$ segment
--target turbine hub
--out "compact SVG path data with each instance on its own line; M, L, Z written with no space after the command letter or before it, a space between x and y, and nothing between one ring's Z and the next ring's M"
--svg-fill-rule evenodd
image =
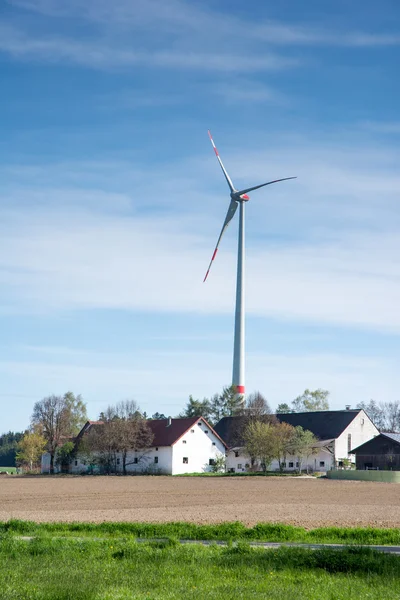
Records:
M240 194L236 191L232 192L231 193L231 199L237 202L245 201L246 202L250 200L250 198L247 193L241 194Z

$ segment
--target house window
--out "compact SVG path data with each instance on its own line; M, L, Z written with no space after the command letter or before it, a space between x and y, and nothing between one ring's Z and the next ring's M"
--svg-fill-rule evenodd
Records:
M182 443L185 444L187 443L186 440L183 440Z
M348 454L349 452L350 454L352 442L351 438L351 434L348 434L347 439Z
M325 462L324 461L320 461L319 464L320 467L325 467Z
M194 433L195 430L193 429L191 429L191 433Z
M208 434L208 430L205 430L205 434Z
M78 460L75 460L75 466L78 466Z
M363 417L362 419L361 417L361 425L364 425L364 421L365 422Z
M287 467L287 463L285 462L283 462L282 465L283 468L286 468Z
M228 473L234 473L235 471L235 469L233 468L229 468L228 471Z
M201 426L202 424L200 420L197 424L199 425L197 426Z
M250 468L250 464L248 463L246 463L245 466L246 470L248 468Z
M293 462L289 462L289 468L293 468L294 467L294 463Z
M215 459L211 458L209 460L209 466L214 466L215 464Z
M183 464L188 464L188 457L183 457Z
M158 456L155 456L154 459L154 463L157 464L158 464Z
M212 442L212 445L215 446L217 444L214 442Z
M133 462L134 464L138 464L138 457L134 457Z
M240 470L242 469L242 464L237 464L237 469L241 469Z
M156 447L155 450L158 451L158 447Z
M116 463L118 466L120 463L120 458L117 458Z
M299 467L299 462L296 462L296 467Z
M235 451L235 457L239 457L239 451Z

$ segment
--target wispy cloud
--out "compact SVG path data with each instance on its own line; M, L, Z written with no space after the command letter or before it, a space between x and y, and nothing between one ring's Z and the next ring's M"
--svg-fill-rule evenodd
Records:
M12 205L3 210L0 228L0 279L6 306L23 311L62 311L103 308L179 313L231 314L234 306L235 246L231 232L227 235L212 276L205 286L202 277L225 210L225 201L204 195L204 176L210 174L210 181L218 181L219 174L210 156L210 163L202 161L190 166L169 164L158 168L158 180L148 189L149 172L139 166L134 177L126 180L126 185L141 195L147 188L146 203L154 208L151 214L130 203L129 196L121 195L122 207L112 209L104 190L101 208L95 204L96 190L82 192L78 182L57 198L60 189L48 188L51 202L33 210L24 199L32 193L28 185L14 189ZM227 155L231 172L252 183L267 163L274 173L300 174L299 181L275 189L267 211L262 198L249 204L249 226L253 232L249 248L249 314L373 329L400 331L398 304L400 296L400 267L396 257L400 254L397 202L400 184L395 165L387 159L391 152L372 147L344 147L342 138L340 148L330 148L298 142L289 152L286 147L275 148L266 154ZM129 172L128 166L98 164L99 181L112 173L112 178L122 182ZM172 190L167 196L177 200L179 207L169 201L157 205L165 195L165 190ZM45 169L61 182L63 169ZM178 182L183 169L190 184ZM24 212L14 212L17 203L24 203ZM277 231L284 237L285 243L280 243Z
M148 0L144 3L139 0L120 0L113 2L106 0L71 0L67 3L61 3L56 0L12 0L13 5L27 10L51 17L63 18L67 16L81 19L106 26L153 31L157 31L160 35L169 34L178 34L183 37L201 36L210 42L215 33L218 37L218 43L222 44L228 39L240 39L242 47L252 40L260 40L270 45L291 46L317 45L322 46L369 47L400 45L400 33L383 33L376 31L351 30L344 28L328 29L324 26L284 23L268 18L257 22L236 17L232 14L220 13L217 9L185 2L181 0Z
M14 0L10 5L24 11L30 16L21 22L12 16L5 20L0 30L0 50L20 60L73 63L85 67L97 69L108 69L144 66L162 69L185 69L225 73L247 73L291 68L302 65L304 61L300 56L289 55L284 47L329 46L340 46L356 48L400 45L400 34L341 30L333 31L306 25L283 24L272 20L258 21L244 20L232 15L220 14L217 10L179 0L120 0L113 2L106 0L70 0L67 4L52 0ZM280 47L280 54L273 50L273 46ZM240 40L240 44L232 44L232 40ZM262 95L260 91L252 93L258 97Z
M276 70L295 66L299 64L299 60L280 56L272 53L265 53L261 56L256 56L223 52L219 53L215 52L188 51L183 49L175 51L167 50L154 51L150 49L146 51L133 49L131 45L115 44L102 39L91 41L51 35L44 35L40 37L19 31L12 27L0 27L0 51L6 52L16 58L32 61L39 60L51 63L63 61L94 68L108 68L136 66L148 66L157 68L176 69L186 69L232 73L239 72L254 72L268 70Z

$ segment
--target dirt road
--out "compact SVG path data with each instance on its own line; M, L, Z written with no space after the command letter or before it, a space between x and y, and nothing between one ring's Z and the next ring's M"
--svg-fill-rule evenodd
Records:
M304 526L308 528L331 525L348 526L400 527L400 486L395 484L309 479L269 477L205 478L139 477L41 477L27 478L8 476L0 479L0 521L16 518L40 522L47 521L143 521L152 522L175 521L188 521L198 523L213 523L238 520L248 525L253 525L259 522L278 522Z

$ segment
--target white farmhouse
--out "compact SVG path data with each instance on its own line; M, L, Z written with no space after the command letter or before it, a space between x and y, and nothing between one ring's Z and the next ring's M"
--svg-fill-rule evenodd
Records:
M324 471L343 466L344 459L349 459L354 462L354 455L350 454L352 448L357 447L378 435L379 431L364 411L360 409L353 410L347 409L336 411L321 411L298 413L288 413L274 415L278 420L289 424L294 427L299 426L306 430L310 430L318 439L314 452L308 459L303 461L302 468L312 471ZM249 456L244 452L242 434L246 418L240 417L223 417L215 427L216 432L225 440L229 447L227 454L226 466L227 472L244 472L250 469L251 465ZM296 456L287 456L284 466L284 471L297 471L299 464ZM268 469L279 471L278 461L274 460Z
M186 418L151 420L147 422L154 436L151 447L141 452L129 452L127 458L127 472L134 473L159 473L172 475L188 473L198 473L210 471L216 459L221 457L225 458L226 444L203 417ZM80 455L78 451L69 468L70 473L81 473L90 472L93 467L89 463L87 457ZM76 439L79 440L90 431L91 427L102 427L102 423L88 421ZM49 472L49 454L44 454L42 461L42 472ZM122 471L122 457L117 454L117 471Z

